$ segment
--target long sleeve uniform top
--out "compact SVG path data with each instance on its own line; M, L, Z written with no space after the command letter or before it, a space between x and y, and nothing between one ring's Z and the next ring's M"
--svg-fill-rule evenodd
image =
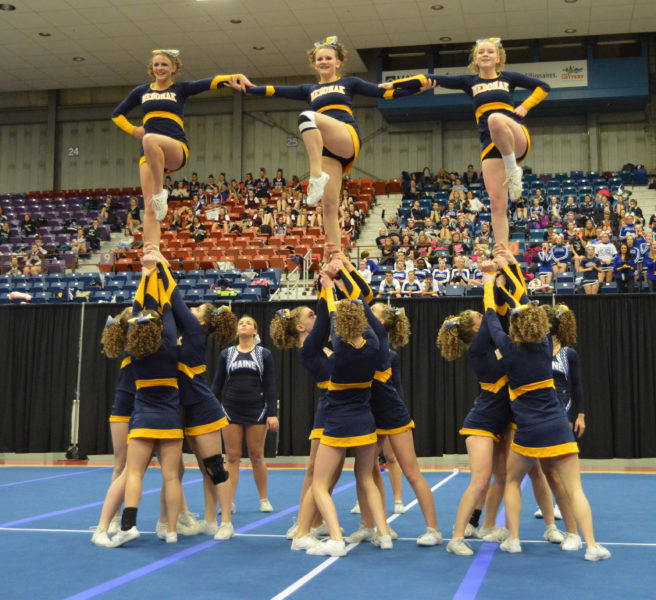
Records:
M568 347L561 347L557 353L552 357L552 371L558 397L564 405L567 411L573 406L575 414L585 413L584 406L584 400L580 361L579 356L575 349Z

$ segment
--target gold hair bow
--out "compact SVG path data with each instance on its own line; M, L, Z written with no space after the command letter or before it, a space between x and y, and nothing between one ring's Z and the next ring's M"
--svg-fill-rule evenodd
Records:
M152 51L153 56L154 55L161 54L166 54L174 57L178 57L180 53L181 52L177 49L156 49Z
M335 34L332 36L327 36L324 40L320 41L314 43L314 47L317 48L324 46L329 46L333 48L337 48L338 38Z

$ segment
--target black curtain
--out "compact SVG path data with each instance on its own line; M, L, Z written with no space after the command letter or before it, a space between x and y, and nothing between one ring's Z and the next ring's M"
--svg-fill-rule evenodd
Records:
M653 391L656 387L656 347L651 338L656 330L655 296L648 294L630 295L566 296L562 298L577 314L586 408L587 430L579 445L585 458L635 458L656 456L656 410ZM70 410L76 383L77 353L81 305L50 306L0 306L0 331L5 342L0 350L0 364L6 365L5 391L0 410L0 450L26 452L65 450L68 444ZM400 350L405 398L416 425L415 442L420 457L465 452L463 440L457 433L478 392L478 384L465 358L449 364L441 358L434 342L443 318L469 308L481 310L481 298L443 298L394 301L394 305L405 307L413 331L409 345ZM283 455L306 455L309 451L308 438L318 394L305 370L300 366L296 351L276 351L268 335L268 326L277 308L298 306L299 302L233 303L237 315L249 314L257 321L263 345L273 351L280 408L280 437L269 435L266 453ZM85 305L82 362L80 428L80 450L92 454L112 452L107 421L120 362L102 356L99 340L107 314L120 313L121 305ZM208 348L208 378L212 379L219 350L211 343ZM552 302L551 297L542 297L541 302Z

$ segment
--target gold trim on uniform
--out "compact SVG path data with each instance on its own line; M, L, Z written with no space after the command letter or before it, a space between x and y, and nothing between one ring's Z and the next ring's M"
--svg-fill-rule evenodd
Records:
M265 94L267 97L272 96L275 94L275 87L271 85L267 85L266 88Z
M229 81L230 77L232 77L232 75L218 75L213 78L211 83L210 84L210 89L213 90L218 89L218 85L221 83Z
M527 447L519 446L514 441L511 445L511 449L521 455L540 458L547 457L553 457L580 452L576 442L569 442L553 446L541 447Z
M129 416L110 415L109 419L109 423L129 423L130 419L130 416Z
M341 438L322 435L320 441L322 444L334 447L347 447L362 446L374 443L377 441L377 436L375 432L372 433L358 436Z
M133 134L137 127L133 124L123 115L119 115L116 117L112 118L113 123L130 135L134 135Z
M364 389L371 388L372 384L371 380L367 381L354 383L336 383L329 380L327 388L330 391L339 391L351 389Z
M325 380L325 381L317 382L316 384L317 388L322 389L329 389L330 380Z
M348 123L344 123L351 135L353 140L354 146L354 152L352 160L348 164L343 167L343 173L350 172L359 154L360 150L360 142L359 137L355 129L352 125Z
M132 429L128 435L128 439L137 438L168 439L183 439L183 429L152 429L142 428L140 429Z
M409 423L401 427L390 429L384 429L376 428L376 435L396 435L415 428L415 424L412 419Z
M548 388L555 388L555 386L553 378L550 379L539 381L524 385L514 389L509 388L509 392L510 400L513 401L520 396L528 392Z
M130 356L126 357L122 360L120 368L122 369L131 364L132 360Z
M389 380L392 374L392 370L391 367L383 371L375 371L374 378L376 380L380 382L385 383Z
M182 119L177 115L171 112L165 111L152 111L145 114L142 120L143 126L150 118L164 118L172 120L175 122L184 130L184 125Z
M316 111L318 113L323 113L330 110L341 110L348 113L353 116L352 109L348 105L336 104L332 104L334 105L329 105L321 108Z
M537 87L528 98L525 99L521 104L527 111L531 109L545 99L548 94L543 88Z
M219 420L207 424L189 427L184 427L184 434L188 436L197 436L206 434L221 430L229 424L227 417L224 417Z
M469 436L488 437L492 438L496 442L501 442L501 436L485 430L479 429L472 429L463 427L459 430L459 434L465 436Z
M192 379L197 375L201 374L207 371L207 367L205 364L194 367L193 368L181 362L178 362L178 371L181 371L191 379Z
M498 393L508 382L508 377L509 376L505 375L493 383L479 382L480 387L484 390L494 393Z
M495 110L506 110L514 113L515 108L511 105L503 102L491 102L479 106L475 113L476 122L478 123L481 116L487 112Z
M158 378L160 379L137 380L135 381L136 389L138 390L143 388L156 387L171 387L178 388L177 378Z
M316 428L312 429L308 438L309 440L320 439L323 435L324 428Z

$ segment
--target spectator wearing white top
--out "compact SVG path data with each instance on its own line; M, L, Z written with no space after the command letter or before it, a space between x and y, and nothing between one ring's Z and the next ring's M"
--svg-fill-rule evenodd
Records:
M407 275L407 280L403 283L401 287L402 295L408 297L420 294L422 289L421 282L418 280L414 271L409 271Z
M366 282L370 284L371 283L372 273L367 264L367 260L360 260L358 271L359 273Z
M448 267L445 258L440 258L438 261L438 265L436 269L432 272L433 280L439 284L447 285L450 281L451 271Z
M401 287L398 281L394 279L392 271L385 271L385 278L380 284L379 288L378 297L395 296L397 298L401 296Z
M453 285L461 285L466 288L467 282L469 280L470 276L469 270L466 268L465 264L466 264L464 256L457 256L455 259L455 266L451 269L450 283Z
M430 273L426 275L424 280L421 286L421 290L420 294L423 296L439 296L439 287L437 282L433 278L432 274Z
M404 259L399 257L395 264L395 268L393 272L393 276L395 280L399 281L400 284L402 284L406 281L407 277L406 265Z
M604 231L601 235L601 241L595 245L595 255L601 262L602 271L599 275L599 282L611 282L613 278L613 266L614 258L617 254L617 249L614 244L610 241L610 234Z

